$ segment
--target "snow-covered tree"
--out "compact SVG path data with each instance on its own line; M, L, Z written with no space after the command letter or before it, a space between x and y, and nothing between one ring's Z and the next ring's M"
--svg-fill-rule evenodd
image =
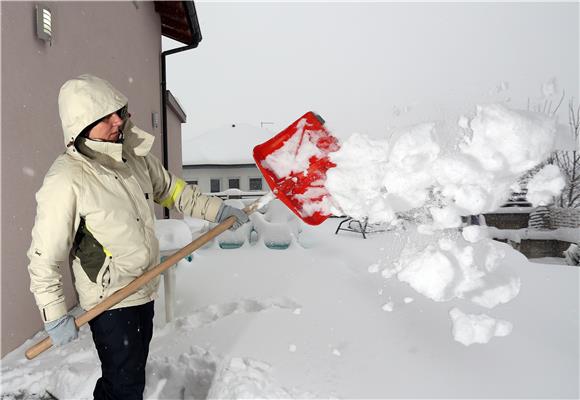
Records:
M519 181L520 189L512 194L509 201L513 203L521 202L526 197L527 191L527 184L536 173L542 169L545 165L550 164L558 166L566 181L566 185L559 196L554 199L553 205L563 208L580 208L580 109L580 105L574 105L573 97L569 102L569 126L575 142L575 148L572 150L560 150L554 151L546 161L538 165L520 177ZM561 103L562 99L554 108L551 103L546 101L543 105L539 105L531 108L537 112L543 112L552 116L556 113Z
M576 208L580 207L580 151L579 147L580 143L579 131L580 123L580 105L575 106L572 98L569 103L569 123L571 131L574 136L575 146L574 150L560 150L553 153L548 162L559 167L566 180L566 185L560 196L556 200L555 204L560 207L567 208Z

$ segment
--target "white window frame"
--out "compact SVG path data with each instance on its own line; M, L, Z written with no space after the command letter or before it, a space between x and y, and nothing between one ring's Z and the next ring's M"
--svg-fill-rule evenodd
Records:
M210 193L218 193L222 191L222 178L210 178L209 180L210 188L209 186ZM219 184L219 190L217 191L213 191L212 188L212 181L215 181L213 180L217 180Z
M264 178L260 176L255 176L253 177L248 177L248 187L249 191L264 191ZM252 189L251 184L251 180L253 179L260 179L261 183L261 188L259 189Z
M230 184L230 180L234 180L234 179L238 180L238 188L234 188L241 190L241 177L237 176L235 177L228 177L227 180L228 185L228 189L231 189Z

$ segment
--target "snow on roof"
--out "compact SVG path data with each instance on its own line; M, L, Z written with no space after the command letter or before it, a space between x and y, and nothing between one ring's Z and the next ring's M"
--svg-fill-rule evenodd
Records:
M224 127L208 131L204 134L194 138L183 141L182 148L182 155L183 165L192 165L215 164L221 165L242 164L254 164L253 155L253 149L256 145L264 142L274 136L273 132L247 124L234 124Z

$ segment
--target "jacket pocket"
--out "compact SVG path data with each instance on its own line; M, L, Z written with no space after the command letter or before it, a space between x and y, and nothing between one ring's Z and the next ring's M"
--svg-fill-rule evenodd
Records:
M85 219L81 217L81 221L74 240L74 254L79 260L82 268L91 282L98 284L99 282L99 277L104 268L110 261L112 254L104 248L101 244L92 234L85 223Z
M153 188L151 184L149 183L148 183L139 184L143 191L143 195L146 201L148 206L151 213L154 211L154 197Z
M108 296L108 290L111 285L111 276L112 258L107 256L103 265L96 278L96 284L99 285L99 298L102 299L106 296Z

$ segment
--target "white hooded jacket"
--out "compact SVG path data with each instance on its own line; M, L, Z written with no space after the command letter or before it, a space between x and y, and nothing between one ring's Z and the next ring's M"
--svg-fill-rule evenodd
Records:
M91 75L83 75L64 83L59 94L59 110L62 122L66 151L56 159L46 175L42 186L36 195L37 211L32 236L32 243L28 252L32 290L44 322L56 320L67 313L62 286L62 269L69 267L69 257L72 258L72 270L81 307L88 310L159 262L159 245L155 236L153 202L175 209L187 215L214 221L222 203L220 198L202 195L196 186L187 184L164 169L159 160L150 153L154 137L135 126L128 118L121 128L124 134L124 143L99 142L77 137L87 126L127 105L127 98L107 82ZM144 304L155 298L159 283L158 277L112 308Z

